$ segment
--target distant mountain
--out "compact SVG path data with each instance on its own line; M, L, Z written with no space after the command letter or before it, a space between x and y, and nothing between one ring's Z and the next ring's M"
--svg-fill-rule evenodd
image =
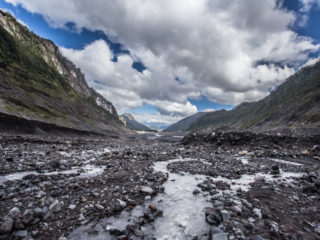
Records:
M199 112L195 114L194 114L183 119L174 124L163 130L165 132L170 132L183 131L187 131L192 124L199 118L207 114L207 112Z
M133 130L144 131L153 131L153 130L139 122L129 113L125 113L120 116L125 120L126 124L126 127Z
M28 28L17 22L10 14L0 11L0 112L31 120L40 121L60 126L82 130L99 132L107 130L123 131L127 131L119 119L115 108L111 103L87 85L84 74L70 61L61 54L57 46L49 40L43 39L28 30Z
M158 122L151 122L153 123L149 123L148 126L150 128L154 130L161 131L162 131L167 128L168 128L169 125L164 123Z
M307 129L311 130L320 128L320 61L315 64L304 68L289 78L275 90L262 100L256 102L242 103L234 109L229 111L224 110L207 113L195 119L186 129L189 131L211 127L213 128L222 126L226 126L244 130L252 130L259 131L292 129L290 130ZM187 118L179 122L188 121Z

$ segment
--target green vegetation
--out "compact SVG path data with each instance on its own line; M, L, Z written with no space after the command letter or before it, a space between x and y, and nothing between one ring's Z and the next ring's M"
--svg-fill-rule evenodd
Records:
M92 95L84 95L73 88L70 84L66 76L60 74L57 69L56 64L50 59L55 58L61 66L68 70L68 66L75 68L70 62L59 53L58 49L51 41L43 39L32 33L28 29L17 22L13 17L6 13L0 11L0 17L5 17L7 23L6 28L11 30L8 32L0 23L0 98L4 104L2 110L15 115L48 122L63 126L76 128L86 130L103 130L108 129L121 128L121 124L115 111L111 113L102 107L97 105L95 98L99 95L93 90L88 88L86 84L87 90ZM69 69L71 70L76 71L76 69Z

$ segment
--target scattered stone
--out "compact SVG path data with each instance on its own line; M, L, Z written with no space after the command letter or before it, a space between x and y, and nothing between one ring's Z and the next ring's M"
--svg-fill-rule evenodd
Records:
M62 205L61 207L61 203L57 200L56 200L49 206L49 210L53 212L57 212L61 211Z
M271 168L271 174L275 175L279 175L280 173L280 169L278 165L272 165Z
M152 188L148 186L143 186L142 185L141 190L143 193L152 194L154 192Z
M15 218L19 217L19 216L21 213L20 209L16 207L12 208L9 212L9 216L13 218Z
M224 222L226 223L229 222L230 218L230 213L226 210L222 210L221 213L223 221Z
M257 208L255 208L254 207L253 212L257 217L261 219L262 217L261 210Z
M70 204L68 208L72 210L74 210L77 206L73 204L71 204L71 206Z
M99 210L104 210L105 209L102 205L98 204L95 204L95 207Z
M193 191L194 196L195 195L196 195L200 193L200 190L196 189Z
M28 236L28 231L26 230L20 230L22 231L17 231L13 234L17 237L20 238L24 238Z
M244 151L241 151L237 154L241 155L245 155L248 154L248 151L246 150L242 150Z
M0 226L0 233L7 233L11 232L13 226L13 222L14 222L12 218L6 218Z
M157 212L155 211L159 211L158 210L154 203L151 203L150 202L149 207L151 210Z

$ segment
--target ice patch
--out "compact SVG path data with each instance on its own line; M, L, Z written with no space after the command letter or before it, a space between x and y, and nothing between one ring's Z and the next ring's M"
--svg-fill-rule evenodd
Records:
M73 168L69 170L57 171L53 171L49 172L41 173L35 171L31 171L19 172L9 174L2 176L0 176L0 184L9 181L22 180L25 176L30 175L37 175L35 176L41 175L45 175L49 176L61 174L67 175L80 173L80 175L76 177L82 178L91 177L92 177L100 175L104 172L105 166L97 166L89 164L87 164L81 167L73 167Z
M298 166L302 166L303 164L298 163L284 160L280 159L276 159L272 158L269 160L276 162L285 164L290 165Z

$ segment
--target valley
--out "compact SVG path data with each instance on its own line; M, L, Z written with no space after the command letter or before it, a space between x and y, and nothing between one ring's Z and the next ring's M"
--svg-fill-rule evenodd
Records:
M74 10L87 4L76 2L70 11L61 11L60 4L52 4L43 16L38 7L27 10L32 4L6 3L12 10L0 9L0 240L47 240L270 240L320 240L320 75L319 44L312 38L293 31L294 19L312 9L311 1L294 15L278 1L266 6L260 3L253 10L262 9L261 14L246 14L254 0L246 7L236 5L233 9L222 2L193 1L189 11L181 7L182 18L177 17L175 10L158 14L158 9L175 8L181 4L172 0L170 4L153 7L154 1L127 6L127 1L90 2L98 16L101 9L104 19L112 15L105 12L124 8L108 22L100 23L95 14L92 23L88 19L91 12ZM228 19L226 12L237 8L239 12L229 14L234 17L240 15L243 21ZM35 24L29 26L18 18L21 11ZM62 18L50 16L57 5L62 16L66 12L70 15ZM138 21L128 12L141 6ZM268 22L273 13L287 23ZM33 30L47 37L47 32L54 41L38 36ZM257 23L244 31L245 24ZM272 12L265 17L266 7ZM150 23L150 28L137 29ZM81 17L79 22L68 18ZM113 29L118 23L121 30ZM124 30L128 25L133 31ZM157 25L153 18L161 20ZM116 17L125 15L121 21ZM218 21L221 25L212 27ZM158 25L166 22L169 26Z
M118 138L94 137L80 137L74 138L51 136L19 135L1 135L0 204L1 214L0 239L183 239L318 239L320 235L319 211L320 175L320 149L318 136L295 136L254 134L245 132L220 131L191 133L183 138L178 136L152 133L144 134L123 135Z

